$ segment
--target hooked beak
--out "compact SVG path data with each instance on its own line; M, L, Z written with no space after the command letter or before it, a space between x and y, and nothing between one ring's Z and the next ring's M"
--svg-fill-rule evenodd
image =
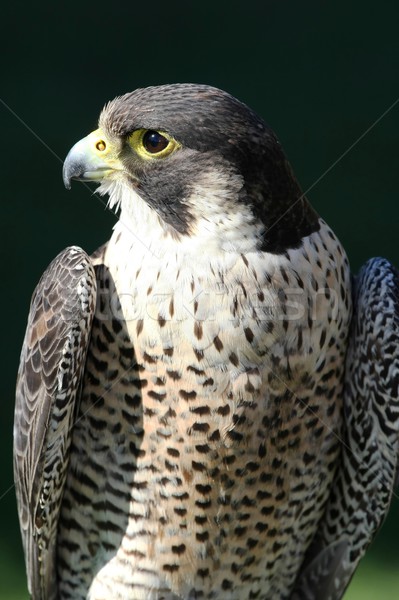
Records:
M101 181L113 172L122 168L119 161L115 157L115 153L109 143L106 139L101 129L98 129L76 143L69 152L65 160L63 167L63 178L64 184L67 189L71 189L71 180L88 181Z

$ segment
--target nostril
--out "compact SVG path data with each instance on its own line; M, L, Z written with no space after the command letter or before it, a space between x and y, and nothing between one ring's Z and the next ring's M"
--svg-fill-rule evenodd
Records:
M103 152L106 148L106 144L103 140L99 140L96 144L96 147L98 151Z

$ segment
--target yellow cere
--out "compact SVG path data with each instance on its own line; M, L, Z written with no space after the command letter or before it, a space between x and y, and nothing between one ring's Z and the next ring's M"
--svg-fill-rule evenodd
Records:
M137 129L128 137L128 142L132 149L142 158L147 160L151 160L163 158L174 152L182 146L179 143L165 132L145 129Z
M111 146L106 139L103 131L99 128L89 134L88 139L90 145L90 140L94 147L96 152L101 154L105 159L105 155L113 154Z
M123 167L120 162L118 145L111 143L101 128L99 128L88 135L86 139L87 141L87 147L89 154L94 154L95 157L102 162L102 168L109 167L110 170L119 171L123 170Z
M106 145L104 141L105 140L100 140L96 143L96 147L98 151L102 152L106 149Z

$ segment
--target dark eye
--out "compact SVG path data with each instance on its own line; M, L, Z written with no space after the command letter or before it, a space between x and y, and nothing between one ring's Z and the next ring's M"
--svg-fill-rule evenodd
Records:
M147 152L152 154L156 154L166 149L170 142L166 137L155 131L149 130L144 134L142 141L143 145Z

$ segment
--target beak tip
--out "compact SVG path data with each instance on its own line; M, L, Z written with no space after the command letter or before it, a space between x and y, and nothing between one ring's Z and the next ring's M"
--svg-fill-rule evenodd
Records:
M65 167L68 165L64 164L62 176L63 178L63 182L66 189L69 190L71 189L71 177L68 171L70 170Z
M70 190L72 180L85 181L100 181L104 178L105 174L110 168L107 162L96 154L93 148L93 132L76 143L69 152L65 160L63 167L62 175L65 188Z
M63 179L64 187L68 190L72 189L71 188L71 183L69 178L63 177Z

